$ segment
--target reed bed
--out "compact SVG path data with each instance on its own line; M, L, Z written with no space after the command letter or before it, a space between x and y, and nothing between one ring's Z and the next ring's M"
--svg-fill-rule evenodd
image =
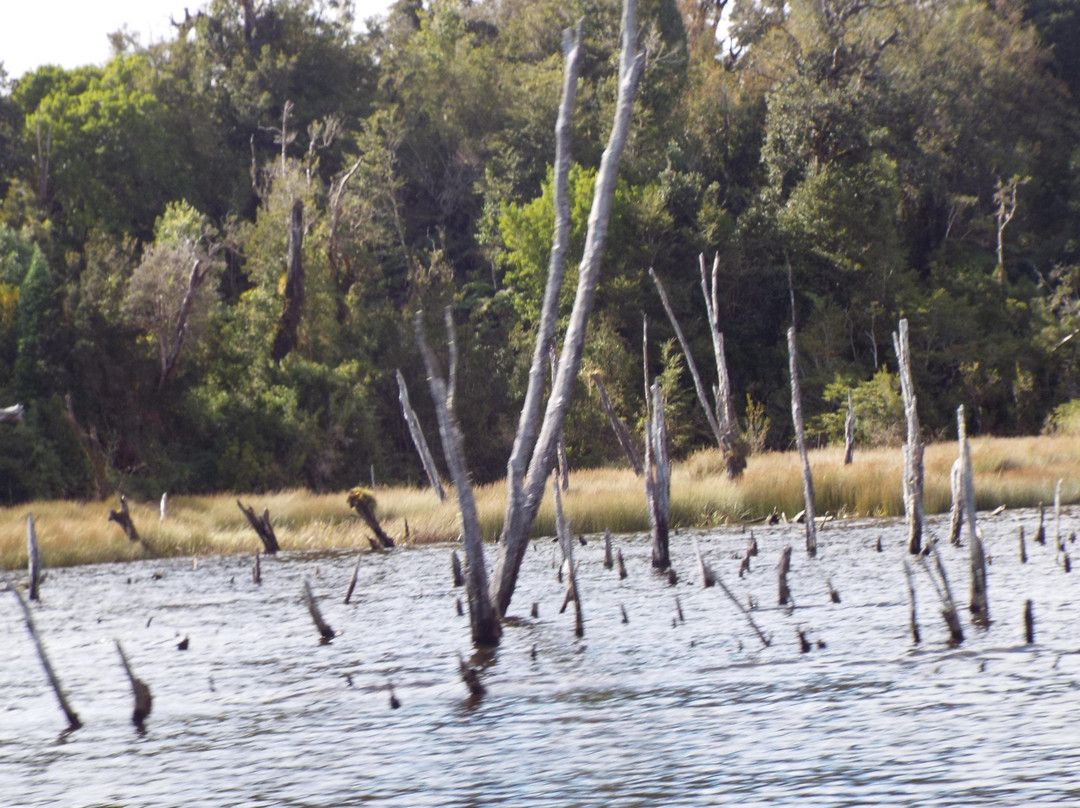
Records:
M370 532L346 503L346 491L321 495L298 489L258 495L175 496L169 499L167 520L159 521L158 503L128 501L134 521L146 546L128 541L118 526L105 520L110 503L47 501L0 509L0 569L24 568L27 562L26 515L33 512L44 564L48 567L170 556L253 553L262 546L235 503L239 499L259 512L267 508L283 551L368 549ZM790 518L803 508L801 469L797 453L767 453L751 457L743 477L736 481L727 480L719 452L706 449L673 466L671 515L672 527L704 527L761 520L775 510ZM971 442L978 509L1030 507L1053 502L1056 480L1062 479L1062 502L1080 502L1080 436L1045 436L1018 438L975 438ZM888 517L902 514L900 451L894 448L857 451L854 463L844 467L842 449L810 451L818 513L846 517ZM563 504L574 534L647 532L648 528L643 481L627 469L594 469L572 472ZM388 487L376 491L378 514L385 530L402 545L455 541L461 524L453 497L443 502L428 488ZM945 512L950 505L949 470L957 454L956 442L932 444L926 447L924 503L927 513ZM501 529L505 506L505 483L477 487L475 494L484 538L493 541ZM533 532L536 536L554 535L554 509L550 491L541 505Z

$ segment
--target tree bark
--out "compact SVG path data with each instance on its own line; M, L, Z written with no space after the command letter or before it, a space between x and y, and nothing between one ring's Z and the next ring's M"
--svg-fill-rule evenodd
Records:
M746 468L746 444L740 439L736 413L726 359L724 336L719 327L719 300L718 295L719 253L714 256L710 283L706 274L704 254L699 254L702 291L705 301L712 339L717 372L718 383L715 389L716 416L720 429L728 479L737 479Z
M573 89L576 84L581 39L580 26L572 44L569 34L564 40L566 62L563 101L559 112L555 168L556 228L540 325L530 371L528 388L507 472L507 506L494 583L493 598L500 614L508 608L531 530L554 459L555 446L569 405L571 391L579 370L588 320L593 304L610 217L617 167L627 138L636 91L646 56L636 51L636 0L624 0L618 93L613 125L597 176L574 304L563 344L558 375L548 398L542 421L539 417L543 382L543 362L554 335L569 227L569 204L565 187L570 161L568 146Z
M465 579L473 643L479 646L493 646L498 644L501 632L498 609L490 596L480 523L465 458L463 440L453 409L452 389L441 376L436 359L424 336L423 313L418 311L414 320L417 339L428 376L428 382L433 399L445 458L456 491L463 528L463 542L465 553ZM448 307L444 314L450 343L454 341L451 313Z
M849 390L848 397L848 406L845 418L845 444L844 465L848 465L853 462L854 448L854 438L855 416L852 394Z
M16 404L6 408L0 408L0 424L7 423L17 423L21 422L23 418L24 408L22 404Z
M564 563L568 570L567 579L567 591L563 605L564 609L568 601L573 601L575 608L575 634L580 640L584 635L584 620L576 574L576 568L573 557L573 539L563 511L559 479L554 479L553 484L553 493L555 506L557 534L564 558Z
M417 416L410 404L408 390L403 376L399 369L396 373L399 392L399 399L404 417L412 439L430 483L442 502L446 500L446 494Z
M806 539L807 552L812 557L817 556L815 495L805 436L797 362L795 327L790 327L787 333L789 356L789 367L791 380L792 414L796 435L796 439L802 465L805 509Z
M32 514L28 514L27 524L28 562L29 587L28 596L31 601L40 601L39 592L42 574L42 566L40 550L38 543Z
M989 624L989 616L985 553L976 523L973 478L969 445L967 441L964 417L964 408L961 404L957 410L957 422L961 469L960 475L963 494L962 499L969 542L971 577L971 594L969 607L972 614L972 620L976 625L985 626Z
M270 521L268 509L264 509L262 516L257 516L253 507L246 507L237 499L238 507L245 516L251 526L255 531L262 542L266 553L271 555L276 553L281 549Z
M188 283L188 288L179 311L171 340L167 350L162 345L161 356L161 367L158 385L159 392L164 388L175 372L183 342L186 335L188 319L198 291L211 266L211 262L198 259L193 264Z
M663 399L658 383L654 382L651 389L652 401L646 444L646 493L652 540L652 566L659 570L670 569L669 533L670 525L669 505L670 495L670 462L668 454L668 439L663 407Z
M304 296L304 270L302 262L303 230L303 201L297 197L292 204L289 237L286 280L284 292L285 304L275 335L271 351L271 357L274 362L279 362L295 348L298 340L297 333L301 319Z
M596 387L603 408L620 445L636 476L642 476L643 470L641 458L634 445L627 428L616 415L614 408L599 373L594 372L590 375L590 379Z
M908 332L908 323L906 318L899 321L898 333L893 334L894 349L897 357L907 425L907 438L904 471L904 499L908 530L908 551L914 555L920 554L922 548L923 514L923 483L924 479L923 450L917 413L917 402L912 379Z
M17 587L12 587L11 589L18 601L23 612L24 619L45 672L62 710L68 721L67 733L80 728L83 724L68 701L39 636L38 632L28 605Z

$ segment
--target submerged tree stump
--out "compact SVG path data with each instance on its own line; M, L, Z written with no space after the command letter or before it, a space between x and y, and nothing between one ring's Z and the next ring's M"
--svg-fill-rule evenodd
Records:
M347 500L347 504L354 509L376 536L384 549L396 546L394 540L383 530L376 517L376 504L374 495L370 488L359 486L350 490Z
M262 542L267 554L275 554L281 549L270 521L269 512L266 508L261 516L257 515L252 507L246 507L237 499L238 506Z
M31 601L38 601L40 585L42 580L42 563L32 514L28 514L27 524L28 560L29 587L28 596Z
M789 545L783 549L778 566L778 605L783 606L789 604L792 600L787 578L790 567L792 552L792 547Z

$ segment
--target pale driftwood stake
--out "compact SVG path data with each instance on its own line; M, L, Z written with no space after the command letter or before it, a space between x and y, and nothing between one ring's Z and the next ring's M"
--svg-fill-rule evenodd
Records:
M627 428L618 417L615 412L609 396L603 383L602 376L599 372L593 372L589 377L596 387L602 407L607 415L610 424L623 451L636 475L641 477L644 472L641 458L635 446Z
M529 535L553 464L555 447L571 400L571 392L579 373L588 323L594 301L610 217L618 164L628 136L634 98L646 58L637 48L636 0L623 0L618 87L613 124L597 176L582 258L579 266L577 291L564 338L558 373L541 419L544 379L543 364L550 344L554 339L570 223L570 212L566 181L570 163L569 147L570 119L581 39L579 25L577 37L572 40L569 34L564 38L567 68L556 130L555 190L556 224L551 258L525 400L507 471L507 506L495 575L494 596L499 613L505 613L512 597L520 565L529 544Z
M262 516L256 515L253 507L246 507L237 499L238 506L262 542L266 553L271 555L276 553L281 549L270 521L268 509L264 509Z
M1062 541L1060 528L1061 512L1061 493L1062 479L1058 479L1055 486L1054 510L1055 524L1055 544L1056 552L1063 552L1064 548Z
M556 448L557 466L560 483L564 492L569 490L569 475L568 462L565 445L564 433L560 430ZM554 341L549 348L549 361L551 373L551 379L553 386L557 376L558 366L558 357Z
M989 624L989 616L985 553L976 523L973 477L969 444L967 440L963 404L957 408L957 424L960 446L961 474L964 510L969 542L971 579L970 609L973 621L976 625L985 626Z
M459 556L456 551L452 551L451 562L453 585L455 587L463 586L465 581Z
M28 513L27 526L28 560L29 589L28 596L31 601L40 601L39 592L42 577L42 567L41 556L36 534L33 515Z
M712 587L716 582L716 575L705 561L698 542L697 536L693 535L693 543L703 581L704 588Z
M792 547L789 545L783 549L780 560L778 564L778 584L779 588L778 597L778 604L782 606L792 602L787 576L790 569L790 565L792 553Z
M303 581L303 588L302 592L304 602L315 625L320 635L320 644L328 644L336 635L334 631L325 621L311 591L310 585L306 579Z
M25 622L47 677L63 712L68 721L67 732L73 731L82 727L82 722L69 703L57 676L51 664L39 635L28 605L17 587L11 588L22 609Z
M905 445L903 486L906 518L908 526L908 552L916 556L922 550L923 510L923 483L924 477L923 450L917 413L917 403L912 376L909 343L908 321L905 317L899 321L898 331L893 334L894 349L897 357L907 425L907 441Z
M614 562L612 550L611 534L609 529L605 529L604 546L604 560L603 564L606 569L612 569L614 566Z
M131 518L124 493L119 493L119 497L120 511L110 510L108 516L108 521L112 521L120 525L128 539L132 542L139 542L140 538Z
M646 495L652 538L652 566L659 570L670 569L669 536L670 464L668 453L668 443L662 396L658 383L654 382L651 389L652 402L646 444Z
M448 387L440 373L437 361L425 338L422 311L417 311L414 320L416 336L428 376L428 383L434 403L444 455L456 493L462 522L465 557L465 578L472 638L477 646L493 646L498 644L501 633L497 607L490 596L481 529L471 481L469 477L464 451L464 443L454 410L452 387ZM448 343L455 344L454 327L451 311L449 306L443 311ZM453 350L450 354L451 360L457 353Z
M960 546L964 512L963 499L962 460L958 457L951 466L950 475L951 506L950 517L949 540L952 545Z
M356 561L351 574L350 579L344 599L344 604L351 604L351 598L354 592L357 583L360 568L364 553L358 552Z
M905 558L904 563L904 569L908 590L910 602L910 627L914 644L920 644L921 640L919 628L917 620L916 601L913 574L909 563Z
M617 568L620 579L625 579L628 575L621 550L621 548L616 551L616 558Z
M1034 538L1034 542L1045 546L1044 508L1044 504L1040 501L1039 506L1039 522L1035 537Z
M788 330L787 335L789 355L789 364L791 387L792 415L796 434L796 440L802 465L805 511L806 537L806 546L808 554L812 557L817 553L815 495L805 436L797 362L796 337L795 329L792 325Z
M1034 628L1033 601L1028 598L1025 603L1024 614L1025 636L1026 644L1030 645L1035 642Z
M149 687L140 679L135 676L119 640L114 640L126 673L132 687L134 699L134 706L132 721L139 732L145 732L145 719L150 715L152 707L152 697Z
M730 480L741 475L746 466L745 447L739 444L737 419L726 359L724 335L719 326L719 278L720 256L716 253L713 261L710 284L705 271L705 260L703 252L699 257L702 290L711 331L718 382L714 390L716 409L716 417L720 430L727 474Z
M854 441L855 413L852 394L849 389L848 396L848 406L845 418L845 445L844 464L848 465L853 462L854 450Z
M399 392L399 400L402 410L411 438L420 458L423 467L431 485L439 497L440 501L445 501L446 493L417 416L411 405L405 380L401 372L397 369L396 376Z
M576 574L576 566L573 559L573 539L563 511L560 483L557 470L553 482L553 490L557 533L567 569L567 589L563 605L560 613L565 609L568 602L573 601L575 608L575 635L579 638L584 637L584 620Z
M159 522L164 522L167 515L167 511L168 493L164 492L160 500L159 507Z

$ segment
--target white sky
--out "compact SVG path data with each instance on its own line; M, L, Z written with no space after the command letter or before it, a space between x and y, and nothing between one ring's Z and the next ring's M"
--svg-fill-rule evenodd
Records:
M45 64L57 64L68 69L89 64L102 64L111 56L107 35L125 26L131 31L139 34L143 44L171 37L170 16L178 20L183 18L185 6L193 13L203 5L203 0L0 0L0 60L11 79ZM364 19L385 14L392 0L354 0L355 15L361 27Z

